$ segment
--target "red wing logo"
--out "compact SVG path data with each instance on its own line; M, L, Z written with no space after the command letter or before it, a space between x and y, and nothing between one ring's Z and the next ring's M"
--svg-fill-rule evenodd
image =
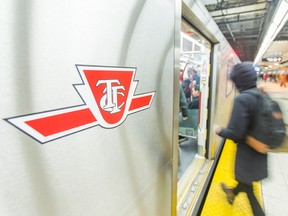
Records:
M118 126L123 123L128 115L145 109L150 108L155 92L152 92L139 95L134 95L138 82L134 80L136 68L121 68L94 66L76 65L79 73L82 79L83 83L74 85L85 104L72 107L48 111L4 119L41 143L45 143L61 137L69 135L91 127L99 125L105 128L113 128Z

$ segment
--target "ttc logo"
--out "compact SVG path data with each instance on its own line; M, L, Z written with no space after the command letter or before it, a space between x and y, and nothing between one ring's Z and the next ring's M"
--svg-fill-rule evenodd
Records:
M150 108L155 92L152 92L138 95L134 95L138 82L134 80L136 68L126 68L106 67L94 66L76 65L78 71L82 79L83 83L74 85L75 89L83 100L84 104L67 108L64 108L9 118L4 119L41 143L45 143L80 131L95 126L99 125L105 128L113 128L118 126L125 121L127 115Z

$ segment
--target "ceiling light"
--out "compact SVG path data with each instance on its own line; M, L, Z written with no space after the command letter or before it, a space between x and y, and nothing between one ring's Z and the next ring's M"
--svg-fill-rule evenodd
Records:
M284 25L287 22L288 18L288 2L285 0L280 0L276 9L271 23L261 44L253 64L257 64L260 60L270 45Z
M274 17L273 19L273 23L274 23L278 26L281 22L283 18L283 13L284 15L287 11L288 3L286 1L282 1L280 4L280 6L278 8L277 12Z

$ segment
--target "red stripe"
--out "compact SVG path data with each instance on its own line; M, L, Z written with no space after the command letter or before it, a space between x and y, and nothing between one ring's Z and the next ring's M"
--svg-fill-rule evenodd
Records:
M40 133L44 136L47 136L59 133L71 129L88 124L94 122L96 122L96 119L88 107L84 109L55 115L33 120L27 121L25 123Z
M148 95L144 96L135 98L132 99L131 104L129 110L130 111L132 111L139 108L144 107L149 105L151 101L153 95Z

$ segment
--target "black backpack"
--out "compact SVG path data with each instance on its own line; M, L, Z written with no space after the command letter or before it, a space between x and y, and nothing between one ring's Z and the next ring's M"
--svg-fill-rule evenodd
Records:
M282 112L278 103L270 98L268 94L259 90L254 89L243 91L246 93L252 94L256 96L258 100L257 109L252 124L252 130L248 133L257 140L267 145L272 149L282 146L281 145L284 141L286 134L286 130Z

